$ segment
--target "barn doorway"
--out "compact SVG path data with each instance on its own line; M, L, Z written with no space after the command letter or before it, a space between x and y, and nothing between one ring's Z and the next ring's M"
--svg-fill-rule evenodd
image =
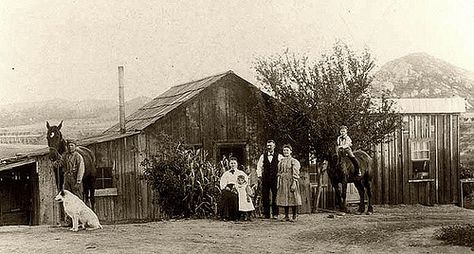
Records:
M37 210L39 202L38 192L39 193L38 179L36 167L37 167L36 162L15 163L6 167L0 168L0 225L38 225Z
M239 164L239 169L243 171L246 171L247 160L246 145L245 143L217 143L216 146L216 153L215 151L216 159L216 163L225 166L226 166L224 161L224 164L223 162L226 158L227 160L231 157L236 157Z

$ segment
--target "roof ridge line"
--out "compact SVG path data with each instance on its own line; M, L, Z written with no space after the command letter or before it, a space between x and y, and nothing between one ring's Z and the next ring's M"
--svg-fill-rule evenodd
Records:
M198 82L203 80L218 76L226 74L228 74L235 73L231 70L226 71L221 73L219 73L202 78L195 80L194 80L184 83L172 86L169 88L176 87L177 87L185 85L192 83Z

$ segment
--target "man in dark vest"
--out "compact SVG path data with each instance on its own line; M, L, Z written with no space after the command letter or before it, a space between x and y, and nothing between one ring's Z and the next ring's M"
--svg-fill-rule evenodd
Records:
M270 219L270 190L272 194L272 219L278 219L278 214L279 212L277 204L276 206L277 186L277 181L278 163L283 157L281 154L275 153L275 142L272 140L268 140L266 145L267 151L261 155L257 164L257 175L262 184L262 196L263 214L265 218Z

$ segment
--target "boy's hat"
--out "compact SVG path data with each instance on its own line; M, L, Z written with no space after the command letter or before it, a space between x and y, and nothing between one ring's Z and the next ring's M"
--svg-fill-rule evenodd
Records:
M347 126L343 125L341 127L340 125L340 130L344 130L343 129L347 130L348 129Z

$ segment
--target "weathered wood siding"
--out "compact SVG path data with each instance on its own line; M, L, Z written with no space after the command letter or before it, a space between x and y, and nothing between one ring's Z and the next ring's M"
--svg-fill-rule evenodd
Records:
M180 139L189 144L199 145L208 152L211 160L216 161L216 147L218 143L234 143L245 144L246 167L251 170L253 178L255 178L255 169L259 154L268 138L265 131L265 125L262 110L265 98L259 90L249 85L236 76L231 75L226 77L203 91L197 96L170 112L139 134L111 141L89 145L96 155L98 167L113 167L114 185L117 189L117 196L96 197L96 211L100 219L106 221L137 220L152 220L160 217L159 206L153 203L153 192L142 177L143 169L140 165L144 158L149 157L157 153L158 132L164 132L170 135L176 140Z
M245 159L246 163L245 168L250 168L253 176L259 155L265 145L266 140L270 138L265 129L263 111L265 99L259 90L247 84L236 76L227 76L202 92L196 97L185 103L168 114L146 129L147 155L153 154L153 143L157 141L154 134L164 131L175 139L181 139L186 143L201 146L208 154L210 160L217 161L217 147L218 143L237 144L245 144Z
M376 204L433 204L438 203L442 204L457 203L459 199L459 142L458 138L459 126L459 114L417 114L415 115L405 115L404 120L404 129L393 134L390 141L379 145L375 147L374 166L374 199ZM415 181L414 172L411 159L411 149L410 144L411 140L421 140L429 140L430 167L429 176L421 181Z
M39 198L38 196L39 203L37 207L39 208L38 215L38 224L42 224L53 225L59 224L60 204L53 199L58 194L57 185L56 187L54 172L52 164L47 155L42 156L35 157L37 165L38 175Z
M153 198L153 194L151 189L143 178L143 168L139 165L143 159L142 153L146 153L142 135L135 135L111 141L95 144L89 146L95 153L98 167L112 167L113 173L113 184L117 191L117 196L97 196L95 208L99 219L108 222L138 220L150 220L157 219L160 217L158 206L152 202Z

